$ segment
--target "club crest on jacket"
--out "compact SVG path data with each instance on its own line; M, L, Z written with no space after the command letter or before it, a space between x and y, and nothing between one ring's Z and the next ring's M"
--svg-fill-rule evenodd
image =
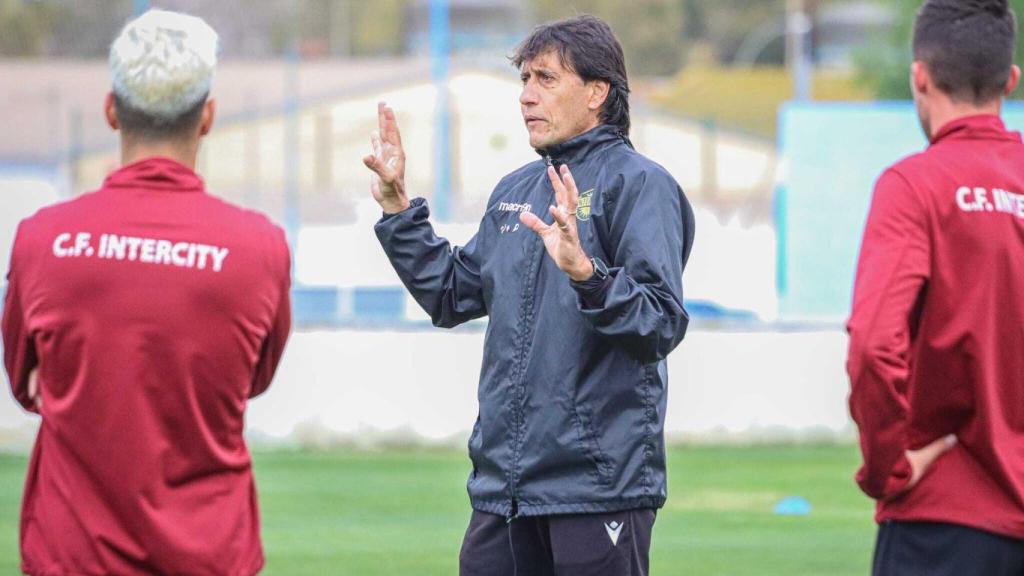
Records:
M576 219L582 221L586 221L590 219L592 201L595 190L593 188L584 192L579 195L578 204L576 212Z

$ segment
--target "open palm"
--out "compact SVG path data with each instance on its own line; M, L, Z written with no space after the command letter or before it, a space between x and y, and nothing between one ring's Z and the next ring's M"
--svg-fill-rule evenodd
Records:
M409 202L406 195L404 179L405 169L405 155L397 121L393 110L381 101L378 105L378 116L379 130L370 135L373 154L365 157L362 162L375 173L371 186L371 192L374 198L387 213L397 213L409 207Z
M573 280L580 281L590 278L593 274L593 266L581 247L578 232L576 216L579 196L576 185L568 166L562 165L561 170L561 178L553 167L548 166L548 175L555 192L556 206L549 207L549 213L554 217L554 224L546 225L539 217L529 212L522 213L520 217L522 223L538 234L541 238L549 255L560 269L570 276Z

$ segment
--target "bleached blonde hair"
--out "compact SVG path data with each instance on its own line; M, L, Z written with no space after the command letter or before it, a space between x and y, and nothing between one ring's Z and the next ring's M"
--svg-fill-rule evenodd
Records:
M197 17L170 11L152 9L127 23L110 47L109 60L114 94L127 106L160 121L172 121L196 106L210 91L217 59L218 35L206 22Z

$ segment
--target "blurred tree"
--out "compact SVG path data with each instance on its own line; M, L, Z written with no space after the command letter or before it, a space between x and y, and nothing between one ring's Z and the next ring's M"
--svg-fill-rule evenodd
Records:
M684 18L684 32L687 38L701 38L705 36L707 29L707 15L708 9L707 2L700 0L683 0Z
M692 5L692 12L703 13L704 23L702 39L714 47L716 59L722 64L732 64L739 49L749 38L757 36L774 37L773 41L766 44L755 63L782 65L785 59L785 45L784 36L780 34L784 28L785 18L785 0L763 0L756 2L745 0L686 0L686 4Z
M298 2L291 0L159 0L152 3L160 8L182 11L203 17L220 33L222 52L226 56L263 57L284 55L295 45L304 56L401 54L405 47L404 37L408 0L305 0ZM134 4L132 0L94 0L75 2L67 0L0 0L0 57L46 56L80 58L103 58L111 40L132 14Z
M642 75L669 76L679 70L684 60L684 31L685 3L678 0L635 0L629 3L618 0L574 0L567 2L560 0L531 0L532 15L537 23L569 17L582 13L592 14L606 20L611 26L622 43L630 72Z
M52 29L62 9L57 4L34 1L14 0L0 0L0 56L15 57L39 56L43 54Z
M402 53L404 46L404 26L408 0L376 0L372 2L361 0L309 0L301 3L287 3L288 11L287 18L276 20L269 27L269 41L273 54L285 54L294 41L305 56L327 55L393 55Z
M353 53L361 55L400 54L404 48L405 15L407 10L408 0L376 0L369 2L358 0L344 0L350 4L351 45Z
M873 92L877 99L910 99L912 96L909 84L909 68L912 61L911 43L912 39L914 18L918 9L922 4L922 0L879 0L895 7L898 16L896 24L889 33L878 39L857 55L856 62L859 81ZM1020 21L1024 16L1024 0L1009 0ZM1024 42L1018 41L1016 61L1020 63L1024 62ZM1024 98L1024 91L1019 90L1014 93L1013 98L1018 99Z

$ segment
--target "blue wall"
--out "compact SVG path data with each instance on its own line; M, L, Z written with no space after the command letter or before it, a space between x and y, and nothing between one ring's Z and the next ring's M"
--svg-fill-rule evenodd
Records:
M790 103L781 108L779 126L780 182L776 192L776 215L779 243L778 277L781 315L786 319L844 319L849 311L854 273L863 229L875 181L884 169L902 158L925 149L927 145L912 102L879 103ZM1024 104L1009 104L1003 115L1008 127L1019 130L1024 129Z

